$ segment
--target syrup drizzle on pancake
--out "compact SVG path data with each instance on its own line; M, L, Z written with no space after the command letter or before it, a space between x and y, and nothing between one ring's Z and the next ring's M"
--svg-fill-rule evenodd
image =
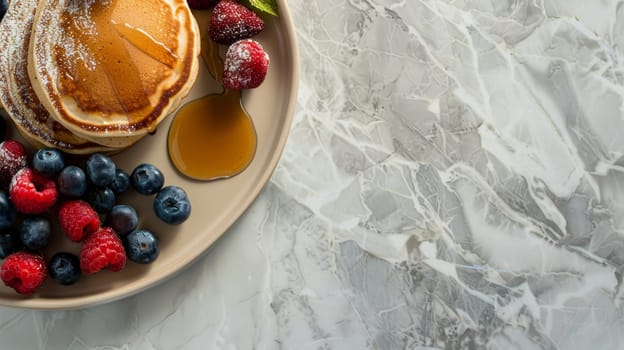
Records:
M153 58L166 65L170 68L174 68L179 59L175 53L173 52L161 42L155 39L153 36L146 32L127 23L122 24L112 21L115 28L120 35L139 49Z
M193 85L198 73L199 37L197 26L185 0L39 0L29 52L28 72L31 80L36 80L35 91L54 119L77 135L107 146L121 148L129 146L156 129L160 122L179 105Z
M60 93L74 97L80 108L86 111L92 111L124 113L135 111L148 106L150 102L144 89L139 70L126 48L124 40L111 24L112 14L115 9L116 2L96 2L87 8L91 21L83 21L81 16L74 16L68 12L64 12L62 21L66 34L87 49L85 55L94 60L97 68L92 70L87 59L80 58L74 63L61 50L59 62L70 62L62 66L60 77ZM101 87L107 80L110 86L110 93ZM101 80L102 74L106 80ZM96 33L89 33L92 29Z
M0 52L0 100L19 131L27 141L39 147L55 147L69 153L88 153L108 150L108 148L91 142L74 135L51 117L46 109L41 103L34 90L28 75L27 67L29 44L35 11L37 6L37 0L22 0L18 2L12 2L7 13L0 24L0 41L5 49Z

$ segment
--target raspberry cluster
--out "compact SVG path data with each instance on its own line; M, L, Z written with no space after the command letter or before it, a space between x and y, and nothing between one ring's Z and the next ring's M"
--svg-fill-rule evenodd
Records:
M20 294L30 294L35 292L49 276L61 285L73 285L82 274L89 275L107 269L114 272L122 270L128 260L143 264L154 262L159 253L158 239L150 230L138 228L139 220L136 210L129 205L117 203L118 197L131 189L144 196L152 196L155 214L166 224L180 224L190 216L190 201L182 189L175 186L164 186L164 177L158 168L150 164L140 164L129 174L118 168L112 158L99 153L91 155L81 167L79 159L74 159L76 164L65 164L66 155L55 149L39 149L29 166L25 149L18 141L10 140L0 143L0 185L6 191L0 191L0 259L4 259L0 268L0 280ZM79 245L78 254L67 252L53 252L52 257L46 259L49 242L55 238L55 230L63 233L58 239L66 239Z

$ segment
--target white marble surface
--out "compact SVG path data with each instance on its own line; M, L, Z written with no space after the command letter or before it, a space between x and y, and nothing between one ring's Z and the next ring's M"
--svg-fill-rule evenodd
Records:
M616 349L624 347L624 290L622 286L624 248L624 0L289 0L298 32L302 63L299 101L291 137L277 171L257 201L206 256L176 278L136 296L97 308L62 312L44 312L0 308L0 349L15 349L581 349Z

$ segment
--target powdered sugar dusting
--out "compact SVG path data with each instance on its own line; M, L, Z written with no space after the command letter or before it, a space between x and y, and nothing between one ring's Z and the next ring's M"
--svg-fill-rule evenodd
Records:
M15 71L15 67L26 64L26 56L22 54L25 45L28 45L24 38L29 35L27 30L32 24L32 19L37 2L36 0L25 0L18 5L14 0L9 6L10 7L0 25L0 42L3 48L0 52L0 73L2 76L1 82L0 97L7 110L10 110L10 98L9 94L12 90L12 82L16 79L10 75ZM23 75L23 73L19 72L17 74ZM19 117L22 113L17 113Z
M242 5L233 1L220 1L214 9L210 22L209 33L210 38L216 42L222 44L230 44L238 40L249 38L261 32L264 28L264 23L260 17L254 12Z
M13 140L7 140L0 143L0 185L4 186L8 184L19 170L25 167L27 162L26 155L24 148L21 144Z
M124 147L135 142L149 131L180 103L182 98L188 93L197 76L199 41L198 28L184 0L141 0L142 8L160 7L165 16L172 15L184 30L176 37L180 42L170 44L180 58L180 65L175 67L175 71L162 81L162 91L168 91L152 98L159 109L152 114L148 113L130 117L125 113L110 115L96 115L98 128L83 130L82 126L88 118L78 114L73 100L59 92L62 83L74 81L75 67L84 72L83 67L92 71L100 68L97 58L86 49L90 42L83 37L99 38L93 12L102 6L116 9L118 4L111 0L21 0L10 2L8 11L1 24L0 41L4 44L0 56L0 99L20 132L27 140L39 146L56 147L72 153L82 153ZM123 6L134 6L134 2L127 2ZM169 17L161 23L170 23Z
M78 138L52 119L46 109L41 103L34 90L27 70L29 46L34 17L38 5L38 0L21 0L20 2L12 1L6 14L0 25L0 41L4 48L0 53L0 100L20 131L25 134L48 146L68 150L94 147L99 149L103 147L89 143L82 139Z
M245 39L232 44L228 49L226 55L223 78L223 83L226 88L233 89L248 89L258 87L265 79L269 63L269 56L258 42L251 39Z
M61 25L57 25L55 33L65 39L53 41L54 45L61 45L64 55L73 62L79 62L84 65L89 69L93 71L97 68L97 63L92 55L86 54L89 52L81 40L79 40L71 33L65 31ZM94 24L92 19L92 7L97 0L77 1L73 1L69 0L65 8L61 8L76 26L83 34L94 37L98 35L97 27ZM101 0L101 4L105 6L110 4L112 0ZM55 19L59 19L63 16L56 16Z
M125 147L137 141L149 132L175 108L189 91L197 76L198 66L199 35L197 25L184 0L147 0L120 2L109 0L40 0L39 9L45 9L38 15L34 29L34 68L44 88L40 91L43 103L52 113L52 117L77 134L95 142L117 148ZM122 49L128 42L119 41L105 26L108 21L120 19L119 25L135 25L140 31L142 20L135 23L132 13L127 13L134 7L140 10L141 17L150 10L154 10L153 22L146 23L147 34L160 38L167 38L168 42L163 41L178 59L171 71L145 65L135 66L114 66L114 57L109 54L118 54L121 58L117 63L130 62L135 51L127 53ZM140 97L140 88L143 77L146 92L151 95ZM128 75L110 74L121 71L133 73ZM171 25L172 21L178 21L179 26ZM107 51L109 43L115 50ZM97 72L89 76L88 71ZM109 67L101 70L103 64ZM133 91L132 86L140 86Z

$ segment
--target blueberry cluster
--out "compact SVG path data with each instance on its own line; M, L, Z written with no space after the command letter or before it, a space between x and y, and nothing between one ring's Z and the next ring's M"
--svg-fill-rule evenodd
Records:
M132 189L141 195L153 196L153 209L157 217L165 223L173 225L182 223L189 217L191 209L190 202L184 190L176 186L164 186L164 175L155 165L143 163L137 166L130 174L118 168L112 158L99 152L90 156L83 167L66 163L66 156L57 149L46 148L37 150L32 159L32 169L50 180L54 178L60 201L75 200L79 199L85 201L103 218L104 225L113 229L122 240L127 258L137 263L145 264L153 262L159 255L158 238L151 230L139 227L139 217L135 208L130 205L118 203L118 196ZM37 251L46 247L52 234L52 226L48 215L24 215L16 226L18 214L10 198L4 193L0 191L0 260L22 249ZM58 252L47 261L48 274L61 285L70 285L77 281L81 273L80 258L74 254L66 252ZM9 232L16 227L16 232Z
M9 4L8 5L8 0L0 0L0 20L2 20L6 14Z
M84 173L79 167L69 166L62 169L58 177L59 189L60 193L67 196L82 197L100 214L106 215L105 225L112 228L123 240L127 255L130 260L140 263L149 263L156 259L159 253L158 240L154 233L146 229L137 229L139 220L135 208L126 204L117 204L116 196L127 191L131 188L143 195L155 195L153 206L156 216L168 224L180 224L188 218L191 209L190 202L184 190L176 186L170 186L164 187L164 175L155 165L145 163L140 164L129 174L118 168L111 158L97 152L87 159ZM58 169L58 163L62 156L47 156L42 163L42 169ZM52 150L39 150L44 154Z

